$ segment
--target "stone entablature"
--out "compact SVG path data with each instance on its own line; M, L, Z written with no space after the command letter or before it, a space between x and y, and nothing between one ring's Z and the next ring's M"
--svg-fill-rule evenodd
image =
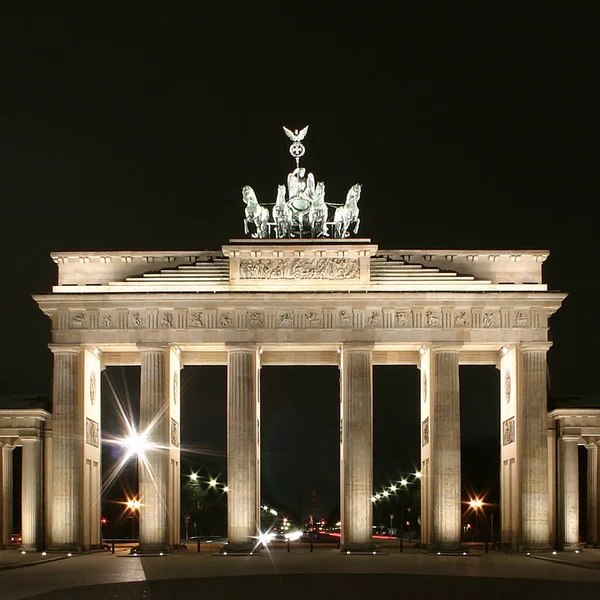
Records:
M0 409L0 443L10 443L17 446L22 445L21 438L42 438L44 431L48 429L48 424L52 418L51 414L45 410L41 409L31 409L16 408L12 409Z
M576 437L582 445L588 442L588 438L594 438L595 441L600 442L600 409L588 408L559 408L548 413L548 428L553 430L558 422L560 435L568 437Z

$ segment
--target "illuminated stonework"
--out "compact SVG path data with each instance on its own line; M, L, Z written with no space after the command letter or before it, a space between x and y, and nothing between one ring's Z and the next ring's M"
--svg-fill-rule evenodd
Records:
M549 540L546 430L540 428L546 409L545 366L549 316L560 307L564 294L549 292L540 275L546 251L381 250L368 239L321 239L233 240L219 251L62 253L51 255L58 266L58 283L50 293L34 297L51 321L54 359L55 449L48 477L52 481L52 515L48 517L49 547L89 548L96 544L100 532L88 525L100 520L88 517L93 505L85 505L80 490L89 485L85 497L100 491L99 448L84 441L86 419L96 422L101 437L99 374L104 366L142 363L141 404L144 423L159 415L161 451L150 451L149 459L160 483L158 490L140 475L140 486L153 501L140 509L141 547L167 549L178 544L178 497L171 465L179 465L179 369L185 365L228 364L228 476L229 538L238 550L247 550L257 532L260 493L259 480L260 424L257 411L260 365L329 364L341 368L340 457L342 468L343 549L371 549L372 407L371 375L373 364L413 364L421 368L422 540L427 548L452 551L460 545L460 431L458 393L459 364L493 364L501 368L501 393L506 395L505 373L511 372L512 401L501 403L502 511L512 516L503 522L502 539L510 548L545 547ZM96 373L95 403L90 402L91 386L78 386L77 381L88 381ZM84 420L75 420L76 407L85 407ZM512 419L515 425L505 434L502 425ZM88 471L84 475L79 457L83 454Z

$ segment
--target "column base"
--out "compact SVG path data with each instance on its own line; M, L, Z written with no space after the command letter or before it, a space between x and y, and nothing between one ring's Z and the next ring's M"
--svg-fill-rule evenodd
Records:
M524 544L522 543L517 545L517 553L538 552L549 552L555 549L550 543L546 542L539 542L537 543Z
M428 546L427 551L432 554L447 555L463 555L469 553L469 548L463 545L459 542L446 542L444 543L432 544Z
M219 551L221 555L256 555L261 554L262 545L257 542L231 542L233 543L228 543L221 547Z
M158 556L170 553L172 549L170 546L164 544L160 544L144 543L146 544L141 544L136 547L132 548L131 554L136 554L139 556Z
M581 550L582 546L582 544L578 543L565 543L562 548L563 551L568 552L572 552Z
M50 546L47 551L51 553L63 553L67 552L76 553L81 553L84 551L82 547L77 544L65 543L67 544L59 544Z
M350 542L348 543L344 543L341 545L340 552L344 554L375 554L379 552L378 546L373 543L354 543Z

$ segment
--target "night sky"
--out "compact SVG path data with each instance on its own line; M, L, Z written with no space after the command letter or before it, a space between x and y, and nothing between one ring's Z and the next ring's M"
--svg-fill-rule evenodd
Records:
M599 140L597 13L561 3L393 3L351 9L343 2L316 10L304 4L265 2L205 3L194 13L161 8L159 13L91 12L68 16L10 15L0 21L0 164L3 277L0 394L48 394L50 389L49 321L37 308L30 295L49 291L57 276L50 251L217 249L231 238L243 236L241 186L251 184L261 201L270 202L293 165L281 127L310 127L304 164L326 183L328 201L340 201L353 183L362 182L360 233L383 248L550 249L543 276L551 289L570 292L561 310L551 319L553 347L549 354L551 395L600 392L598 302L599 282L596 263ZM312 488L317 489L318 509L326 513L337 501L338 372L334 367L263 369L263 487L273 501L308 510ZM419 458L418 369L380 366L375 369L375 482L381 485L417 467ZM475 487L492 486L497 477L498 413L498 376L494 368L461 368L464 458L463 478ZM225 464L225 368L184 368L182 438L211 469L222 472ZM135 391L135 370L109 369L104 375ZM112 427L110 394L105 393L105 427Z

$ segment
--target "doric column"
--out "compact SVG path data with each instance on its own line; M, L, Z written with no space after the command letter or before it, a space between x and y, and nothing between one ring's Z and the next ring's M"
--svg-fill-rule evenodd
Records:
M140 551L146 553L169 550L169 535L167 501L169 474L169 404L168 367L169 349L167 345L147 344L138 346L141 356L140 409L140 435L145 435L149 447L145 452L143 457L138 457L139 490L141 505L139 516L139 529Z
M13 454L14 446L5 443L1 448L0 465L0 475L1 495L0 504L2 512L0 516L0 547L10 543L10 536L14 533L13 528Z
M431 549L441 551L454 551L460 547L461 537L461 491L460 424L459 361L459 350L457 346L439 344L431 347L430 366L430 423L429 434L431 442L431 535Z
M42 458L41 449L41 439L37 437L20 437L23 444L22 459L22 488L21 492L22 504L22 544L23 548L37 549L41 547L42 491L41 462Z
M592 547L598 543L598 471L599 467L598 462L598 445L593 442L586 444L587 454L587 528L586 545Z
M342 551L348 552L372 550L376 548L372 540L372 504L370 499L373 492L373 415L372 366L372 346L344 344L341 355L341 497Z
M78 399L79 347L71 347L51 346L54 355L53 378L53 452L52 475L53 483L52 540L52 546L57 549L78 550L82 548L82 501L81 497L82 487L83 430Z
M546 355L551 343L545 342L521 344L520 379L521 400L520 407L520 417L516 424L517 437L520 449L521 526L519 550L523 551L534 549L549 549L548 472L547 424L547 368Z
M561 518L561 527L560 536L562 548L566 550L579 548L579 488L578 465L578 446L579 436L561 436L559 448L559 488L560 500L559 507Z
M256 539L260 522L260 471L259 464L260 456L259 365L259 355L256 346L228 346L227 417L227 483L229 488L228 497L228 543L221 551L229 553L241 553L252 552L257 544Z

